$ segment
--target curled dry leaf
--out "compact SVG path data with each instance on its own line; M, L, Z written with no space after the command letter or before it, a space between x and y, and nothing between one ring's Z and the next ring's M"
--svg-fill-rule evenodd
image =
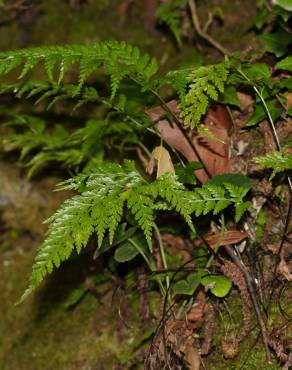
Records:
M209 352L211 347L214 329L214 310L211 304L206 302L206 295L204 291L200 291L197 295L195 304L190 309L186 316L187 321L191 323L195 331L199 328L203 327L203 341L201 345L200 351L201 355L207 355Z
M235 359L239 352L239 346L238 342L234 339L230 339L232 340L223 340L222 339L220 348L223 355L225 359Z
M153 174L154 166L157 165L157 178L161 177L164 173L175 173L175 170L170 156L168 151L161 145L156 147L155 147L152 153L146 169L149 174Z
M208 111L203 125L218 139L211 139L201 135L187 126L182 126L186 134L190 138L206 167L211 175L215 175L224 173L231 172L231 163L229 155L230 139L230 130L232 126L230 118L226 109L220 105L215 105ZM155 123L156 121L156 126L162 136L163 140L184 156L189 162L200 161L195 152L181 131L174 124L164 117L165 113L161 107L155 107L146 112ZM195 174L202 183L206 182L209 178L204 169L195 170ZM179 115L178 103L173 99L167 105L172 111Z

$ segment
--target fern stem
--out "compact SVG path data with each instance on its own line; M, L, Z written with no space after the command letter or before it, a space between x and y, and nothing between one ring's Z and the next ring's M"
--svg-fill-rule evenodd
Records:
M135 241L131 238L130 237L129 241L138 251L141 255L147 264L149 268L152 273L155 272L155 268L154 266L148 258L144 252ZM165 289L163 285L160 277L158 275L157 279L162 295L164 296L166 293Z
M168 267L165 252L164 247L161 236L160 232L156 224L154 222L153 227L154 229L156 234L160 250L162 260L164 269L168 269ZM166 274L166 283L167 289L169 289L170 283L168 274Z
M146 255L145 255L144 251L140 248L138 244L134 242L135 241L131 238L129 238L130 245L131 243L138 251L140 253L147 264L150 270L153 271L153 267L150 261Z

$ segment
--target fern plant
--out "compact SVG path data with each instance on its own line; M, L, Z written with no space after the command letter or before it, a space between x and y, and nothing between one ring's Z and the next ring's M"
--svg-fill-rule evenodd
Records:
M135 227L141 229L150 252L152 251L152 232L156 227L155 220L159 212L171 211L180 214L194 232L192 218L208 214L217 215L233 203L235 210L235 221L239 221L250 202L243 200L249 188L232 183L227 179L219 184L211 183L189 190L178 180L174 174L166 173L154 181L148 180L136 170L133 162L126 162L124 167L114 163L102 165L104 152L108 144L111 151L122 140L122 150L140 145L144 152L149 154L148 150L141 142L143 132L157 135L145 117L145 92L163 101L159 91L167 85L172 86L174 94L179 96L182 123L190 125L194 129L200 128L201 120L211 102L219 99L219 95L223 93L231 65L228 61L219 64L197 68L191 68L168 72L165 76L156 77L158 68L157 61L146 54L142 55L138 49L123 42L103 42L90 47L80 46L50 47L27 49L0 53L0 77L21 66L20 81L37 65L41 65L45 68L48 81L23 81L17 84L2 85L0 91L16 93L18 97L37 98L37 102L49 99L49 107L62 99L77 100L77 106L93 101L106 106L105 118L89 120L86 124L70 132L56 123L51 127L41 120L28 116L17 115L7 124L15 130L9 134L5 133L4 146L7 150L20 150L22 159L30 169L29 176L33 174L48 162L57 161L64 163L67 168L73 168L78 172L83 169L82 173L63 183L60 188L76 191L78 194L67 200L48 221L49 225L47 236L39 250L34 264L29 286L24 294L23 299L40 284L46 275L70 257L75 249L78 253L86 246L92 234L97 234L98 248L102 246L106 234L110 245L113 241L115 233L122 221L127 220L129 212L135 220ZM100 69L110 76L110 97L101 97L95 87L84 85L90 74ZM125 80L130 80L139 87L143 98L141 103L134 102L133 96L129 96L129 103L125 94L118 94ZM65 73L75 65L80 65L77 84L65 81Z
M100 167L98 171L88 174L81 174L61 184L61 189L75 190L80 193L72 198L65 201L56 213L47 221L50 225L46 239L40 248L36 257L31 276L29 286L22 298L23 299L34 289L39 285L47 273L51 273L54 266L59 267L61 263L69 258L76 247L77 254L86 246L92 234L96 232L99 249L108 231L109 237L109 244L113 242L115 232L122 220L126 208L131 212L138 226L143 232L149 248L152 250L152 231L155 221L155 215L158 210L172 210L180 214L185 220L191 229L193 229L192 218L193 213L197 217L203 214L217 214L233 203L236 209L236 220L238 221L250 203L242 201L248 190L226 182L223 187L210 184L206 184L201 188L189 191L176 179L175 175L166 173L154 182L147 182L137 171L133 162L126 162L124 167L117 164L110 164Z

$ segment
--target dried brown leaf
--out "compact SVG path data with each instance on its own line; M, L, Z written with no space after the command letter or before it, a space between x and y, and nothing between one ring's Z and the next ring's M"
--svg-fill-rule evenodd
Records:
M213 249L218 246L232 245L235 244L240 243L240 242L248 237L248 234L245 232L234 230L230 230L232 231L225 231L222 236L221 232L208 236L204 238Z
M231 162L229 157L230 137L231 120L225 108L220 105L216 105L210 108L206 116L204 123L205 128L209 130L217 139L211 139L201 135L188 127L182 126L186 134L191 140L209 172L211 175L215 175L228 172L231 172ZM200 161L195 152L179 128L165 118L163 118L164 110L160 107L155 107L146 112L155 123L164 141L166 142L185 157L189 162ZM204 169L195 170L196 177L202 182L206 182L209 178ZM170 109L177 114L179 114L178 106L176 101L172 100L167 104Z
M160 145L160 146L155 147L152 153L146 169L149 174L153 174L154 166L157 165L157 178L161 177L164 173L175 173L175 170L170 156L168 151L164 147Z

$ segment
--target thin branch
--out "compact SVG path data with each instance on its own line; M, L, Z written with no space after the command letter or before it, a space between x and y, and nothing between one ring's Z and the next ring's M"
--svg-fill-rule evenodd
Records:
M224 47L217 41L213 39L211 35L210 35L201 27L197 12L197 9L195 0L188 0L188 4L191 12L191 16L193 25L197 33L201 38L205 40L211 45L219 51L225 56L226 54L227 56L231 55L230 51L228 50Z

